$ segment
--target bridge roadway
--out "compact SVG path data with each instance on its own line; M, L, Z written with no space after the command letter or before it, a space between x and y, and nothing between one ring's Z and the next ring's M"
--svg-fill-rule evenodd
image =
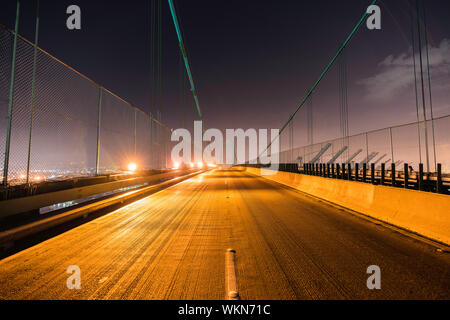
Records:
M277 184L245 173L232 170L215 170L200 175L82 225L0 261L0 298L5 299L225 299L225 251L229 248L236 249L236 263L239 291L242 299L351 299L450 298L450 255L438 252L429 245ZM67 268L71 265L78 265L81 270L81 290L70 290L66 288ZM381 269L381 290L368 290L366 268L371 265L378 265Z

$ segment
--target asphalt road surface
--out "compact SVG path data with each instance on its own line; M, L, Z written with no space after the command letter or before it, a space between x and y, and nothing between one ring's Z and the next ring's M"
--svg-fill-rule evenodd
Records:
M450 254L436 252L434 247L270 181L234 170L215 170L192 178L57 236L0 261L0 298L5 299L224 299L226 295L226 277L225 258L228 247L237 250L235 263L239 293L243 299L450 299ZM72 265L80 266L81 274L81 290L68 290L66 283L68 277L67 268ZM372 265L380 266L381 273L381 290L367 289L367 268Z

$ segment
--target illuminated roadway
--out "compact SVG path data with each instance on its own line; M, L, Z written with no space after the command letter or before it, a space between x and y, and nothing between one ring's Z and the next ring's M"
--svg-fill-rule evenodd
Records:
M199 175L132 204L82 225L0 261L0 298L17 299L225 299L225 253L228 248L236 249L236 264L239 292L242 299L329 299L450 298L450 258L448 254L437 252L434 247L270 181L233 170L216 170ZM366 268L371 265L378 265L381 269L381 290L368 290ZM66 268L71 265L78 265L81 270L81 290L68 290Z

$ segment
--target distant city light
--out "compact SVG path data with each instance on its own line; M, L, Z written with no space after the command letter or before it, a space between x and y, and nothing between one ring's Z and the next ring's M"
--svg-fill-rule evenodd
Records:
M199 168L203 168L204 165L203 162L198 162L197 167Z
M174 165L174 169L178 169L180 166L181 165L177 162L175 162Z
M131 163L128 164L128 170L134 172L132 171L136 171L137 167L136 163L131 162Z
M190 163L190 167L193 168L195 166L194 163Z
M208 163L207 166L213 168L218 167L213 163Z

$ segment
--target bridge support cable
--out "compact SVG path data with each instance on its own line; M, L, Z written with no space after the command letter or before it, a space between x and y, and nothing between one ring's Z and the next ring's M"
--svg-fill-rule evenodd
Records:
M40 11L40 0L37 0L36 20L35 29L35 37L33 59L32 84L31 94L30 113L29 137L28 145L27 158L26 181L27 185L29 183L30 169L31 154L32 140L33 122L34 112L35 94L36 88L36 78L37 60L37 56L39 36Z
M3 176L3 184L7 185L8 181L9 161L10 152L11 136L12 121L14 98L15 71L16 65L17 45L18 31L19 27L20 5L20 0L17 0L16 12L15 25L12 62L11 73L11 77L9 95L8 114L7 127L6 138L4 159Z
M308 100L307 109L307 144L309 145L313 145L314 141L313 134L313 96L311 95Z
M348 138L349 134L348 125L348 108L347 85L347 73L346 56L344 50L340 57L338 67L339 65L338 72L339 76L338 80L339 88L340 126L342 142L341 147L348 145ZM348 159L348 152L346 152L345 156L346 162Z
M288 125L293 119L298 112L303 106L312 94L338 58L356 33L367 17L368 14L366 10L363 15L347 37L331 60L326 66L316 81L311 88L307 92L306 96L302 100L295 110L288 119L286 123L281 127L279 132L277 136L273 138L266 148L260 154L260 156L265 153L278 138ZM373 0L369 5L375 5L379 0Z
M426 50L427 70L428 86L429 92L430 114L432 127L432 131L433 151L435 171L437 171L436 145L435 134L434 116L433 111L432 87L431 82L430 68L429 47L428 36L427 23L425 6L425 2L423 0L422 2L423 20L424 28L425 44Z
M427 172L430 172L429 145L428 138L427 120L426 107L425 94L424 89L425 91L424 78L423 62L422 49L422 41L421 32L420 19L419 0L415 0L416 6L417 24L418 38L419 56L420 68L420 75L422 99L423 117L424 122L425 138L426 158Z
M159 110L162 111L162 0L151 1L150 14L150 92L151 96L150 100L151 108L155 113Z
M186 70L190 84L191 88L191 92L192 92L199 118L202 120L202 113L200 107L198 98L193 79L189 62L182 35L180 26L174 5L173 0L168 0L169 5L172 17L176 31L180 48L181 54L184 60Z
M419 158L419 163L422 163L422 153L421 136L420 127L419 104L418 97L417 74L416 56L415 41L415 36L414 15L414 11L412 1L414 0L411 0L410 6L411 10L410 9L411 21L411 34L412 52L413 60L414 80L415 94L416 112L417 126L418 136Z
M293 158L294 140L294 124L292 120L289 125L289 151L290 149L289 156L289 161L287 162L293 162L294 159Z

